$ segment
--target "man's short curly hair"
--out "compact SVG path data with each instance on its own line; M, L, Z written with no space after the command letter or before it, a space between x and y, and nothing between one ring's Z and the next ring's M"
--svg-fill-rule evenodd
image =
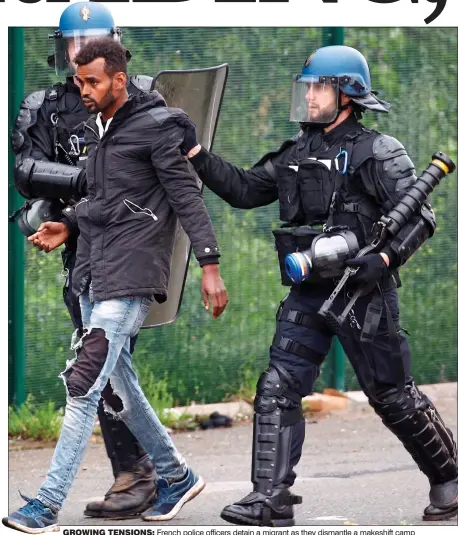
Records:
M115 73L120 72L127 73L127 60L125 47L111 37L104 37L91 40L83 46L73 60L77 66L84 66L99 58L103 58L105 61L104 71L111 77L113 77Z

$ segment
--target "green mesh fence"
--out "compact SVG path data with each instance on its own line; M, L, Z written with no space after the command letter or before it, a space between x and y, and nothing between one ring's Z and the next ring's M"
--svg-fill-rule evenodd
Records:
M200 291L200 268L192 261L179 319L172 326L141 331L134 360L140 372L152 386L165 383L176 402L214 402L236 393L253 389L259 373L268 361L268 350L274 331L275 312L287 289L280 284L271 231L278 223L278 204L248 212L232 209L207 190L205 196L222 251L221 269L230 297L228 309L218 321L213 320L202 306ZM297 125L288 122L292 73L299 72L306 56L323 43L321 29L291 28L125 28L123 43L133 52L130 73L154 75L158 70L204 67L228 61L230 68L227 88L213 151L236 164L249 167L297 131ZM375 88L381 97L394 103L392 111L387 118L368 113L364 121L365 125L397 137L406 147L420 172L427 164L433 152L440 150L457 159L457 30L450 28L355 28L345 30L345 43L361 50L368 58ZM404 285L400 290L402 326L409 330L413 359L413 371L419 383L457 380L456 277L457 257L456 178L454 174L445 180L433 197L438 224L436 236L402 269ZM61 261L58 251L46 256L26 245L26 391L39 400L54 399L60 403L64 401L64 388L57 376L72 355L68 348L72 326L62 299ZM29 92L44 88L56 79L45 61L49 52L48 28L25 29L25 91ZM358 389L353 371L346 365L346 389ZM326 386L326 365L316 385L317 391Z

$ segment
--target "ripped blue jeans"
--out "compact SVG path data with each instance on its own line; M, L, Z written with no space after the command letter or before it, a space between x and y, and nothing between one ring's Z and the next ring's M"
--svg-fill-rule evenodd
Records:
M67 362L67 367L61 375L65 383L67 391L65 415L60 436L54 452L50 468L36 496L40 501L56 510L60 509L69 491L80 465L92 433L100 398L109 379L116 402L110 407L105 399L105 407L123 420L138 440L156 466L157 476L169 479L181 478L186 472L186 464L174 446L167 432L143 393L132 365L132 357L130 353L130 338L137 334L148 312L151 300L140 297L125 297L92 303L88 291L80 296L80 302L84 334L75 347L78 356Z

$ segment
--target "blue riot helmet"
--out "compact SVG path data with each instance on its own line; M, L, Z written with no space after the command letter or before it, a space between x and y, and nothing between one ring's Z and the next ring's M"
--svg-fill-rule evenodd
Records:
M301 73L294 76L290 114L290 120L303 123L307 126L317 125L324 126L332 124L346 106L341 106L340 97L341 92L350 97L353 102L363 111L367 109L382 112L388 112L391 105L376 97L376 93L372 91L369 67L364 56L354 48L336 45L319 48L306 60Z
M58 30L49 36L54 39L54 63L56 72L58 76L70 76L75 74L76 70L72 60L86 42L90 39L111 36L119 42L121 38L121 30L115 26L113 17L109 10L104 6L100 4L91 2L78 2L72 4L65 9L61 15Z

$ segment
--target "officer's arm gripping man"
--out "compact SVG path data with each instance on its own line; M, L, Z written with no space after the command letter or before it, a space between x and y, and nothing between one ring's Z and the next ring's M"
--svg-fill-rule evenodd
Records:
M361 176L366 191L373 197L382 208L383 213L386 214L401 200L405 193L416 181L415 168L403 145L395 138L385 135L378 135L373 143L372 156L361 165ZM427 204L423 204L420 212L416 214L400 231L396 236L385 245L382 251L389 256L391 267L396 268L402 266L420 247L424 242L434 234L436 224L433 209Z
M275 202L278 198L278 192L276 179L263 164L267 157L263 158L260 162L250 169L246 170L236 167L215 154L209 152L202 147L197 155L189 159L204 184L216 194L235 208L247 209L264 206Z
M11 136L12 147L16 157L14 176L15 186L21 195L27 198L46 198L51 199L65 198L72 195L73 190L80 181L84 180L84 170L78 167L52 162L54 148L51 124L47 124L45 113L46 104L45 99L45 91L39 91L29 95L22 101Z

